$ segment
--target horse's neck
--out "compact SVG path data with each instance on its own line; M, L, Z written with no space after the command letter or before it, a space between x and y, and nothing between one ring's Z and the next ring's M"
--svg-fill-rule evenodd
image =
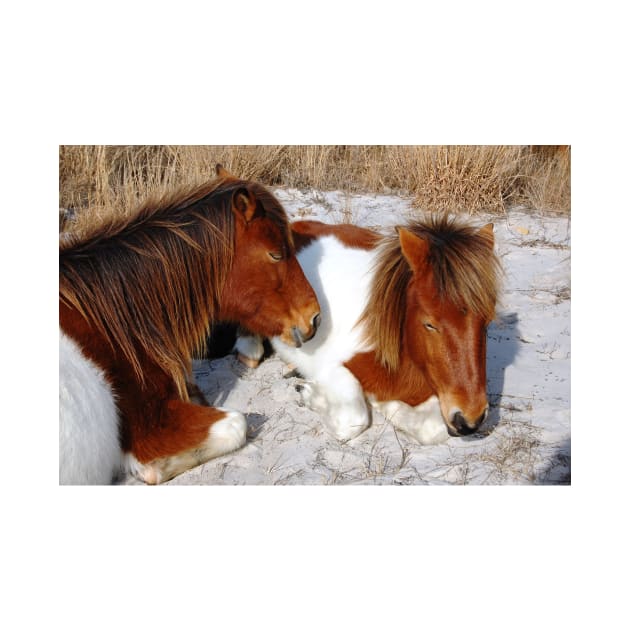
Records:
M423 373L413 362L407 353L403 351L399 367L395 372L390 371L377 360L375 351L371 351L356 355L345 364L360 382L367 396L374 396L378 401L399 400L413 406L422 403L435 393Z

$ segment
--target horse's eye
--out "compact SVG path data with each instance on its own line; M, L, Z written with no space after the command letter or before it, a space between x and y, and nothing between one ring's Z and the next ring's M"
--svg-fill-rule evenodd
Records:
M279 261L283 259L283 257L282 253L276 252L269 252L269 256L275 261Z
M423 324L427 330L433 331L437 331L437 328L431 324L427 322Z

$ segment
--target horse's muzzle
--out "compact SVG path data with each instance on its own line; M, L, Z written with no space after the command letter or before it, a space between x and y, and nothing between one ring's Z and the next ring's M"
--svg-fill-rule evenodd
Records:
M308 341L314 337L321 322L321 317L320 313L316 313L313 317L311 321L311 325L309 330L305 335L297 326L293 326L291 330L295 345L298 348L302 346L302 344Z
M451 421L447 426L448 434L454 437L469 435L477 431L480 426L488 416L488 408L487 405L482 415L477 418L474 422L469 422L460 411L455 412L451 417Z

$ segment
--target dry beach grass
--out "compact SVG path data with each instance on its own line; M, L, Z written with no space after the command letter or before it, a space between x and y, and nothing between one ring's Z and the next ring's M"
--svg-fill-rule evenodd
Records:
M124 213L151 194L157 194L177 186L204 182L213 176L215 163L220 163L240 177L259 181L266 185L373 193L392 192L412 195L416 206L424 210L452 211L473 214L484 212L503 213L508 206L519 205L550 213L570 213L570 147L553 145L423 146L330 145L290 145L184 146L172 145L128 146L75 146L60 146L59 163L60 207L76 209L79 221L91 221L111 212Z

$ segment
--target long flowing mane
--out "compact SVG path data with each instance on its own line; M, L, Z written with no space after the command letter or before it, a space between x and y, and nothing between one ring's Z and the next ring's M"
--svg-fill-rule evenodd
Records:
M108 340L114 350L118 348L133 367L140 381L144 382L139 355L140 350L174 377L181 396L186 399L185 375L189 371L191 355L202 348L218 311L221 291L233 261L235 224L231 205L233 192L243 187L253 193L269 218L279 225L290 243L290 234L284 210L274 196L261 185L231 178L219 178L196 188L181 189L161 198L147 201L128 217L107 220L79 238L60 241L60 300L74 308Z
M477 228L461 224L452 216L441 214L412 222L404 227L429 243L428 262L431 266L439 298L461 306L489 320L493 318L497 298L500 263L494 252L491 239ZM407 301L406 296L412 272L402 253L398 235L383 238L379 247L369 299L360 321L365 324L366 342L375 348L378 361L392 372L399 367Z

